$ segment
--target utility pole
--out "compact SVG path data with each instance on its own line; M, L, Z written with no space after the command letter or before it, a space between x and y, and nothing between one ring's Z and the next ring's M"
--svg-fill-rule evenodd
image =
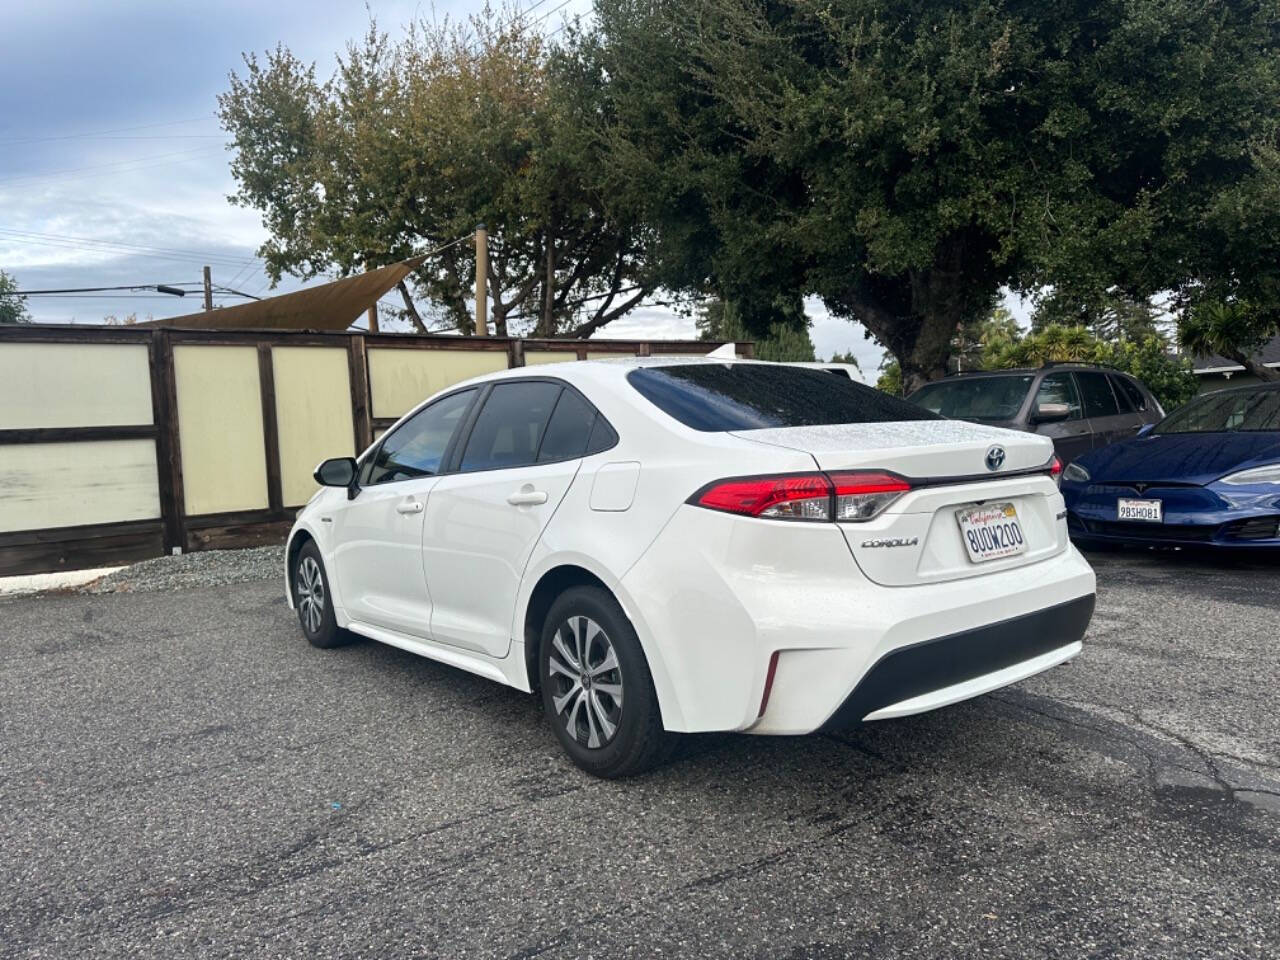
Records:
M369 331L375 333L379 332L379 324L378 317L377 302L373 302L369 307L367 312L368 326Z
M475 336L488 336L487 305L487 279L488 265L487 232L486 226L482 223L477 225L475 238L476 246L476 278L475 291L476 299Z
M207 264L203 269L204 310L209 311L213 310L212 297L211 268Z

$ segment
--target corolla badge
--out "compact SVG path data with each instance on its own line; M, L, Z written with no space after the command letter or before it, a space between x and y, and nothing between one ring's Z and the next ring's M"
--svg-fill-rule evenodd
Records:
M985 462L988 469L992 471L998 470L1004 464L1006 457L1006 452L1002 446L996 445L990 448L986 453Z
M866 548L906 547L918 545L919 541L918 537L912 537L908 538L883 538L866 540L861 543L861 547Z

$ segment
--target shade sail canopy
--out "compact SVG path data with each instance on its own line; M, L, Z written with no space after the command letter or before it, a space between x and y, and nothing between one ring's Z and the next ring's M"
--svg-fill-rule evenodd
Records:
M199 329L346 330L385 294L423 262L424 258L413 258L357 275L290 293L242 304L155 321L148 325Z

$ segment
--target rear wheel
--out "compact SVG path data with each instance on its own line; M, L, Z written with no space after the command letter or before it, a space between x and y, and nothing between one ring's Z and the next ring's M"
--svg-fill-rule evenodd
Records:
M675 737L664 731L651 675L636 633L615 599L608 592L596 587L575 587L562 594L549 610L541 638L539 663L542 698L545 712L563 748L580 768L596 776L613 779L642 773L665 760Z
M348 632L339 628L336 623L328 580L319 550L313 541L308 541L299 551L295 559L292 580L295 608L304 634L312 645L318 648L334 648L351 642L353 638Z

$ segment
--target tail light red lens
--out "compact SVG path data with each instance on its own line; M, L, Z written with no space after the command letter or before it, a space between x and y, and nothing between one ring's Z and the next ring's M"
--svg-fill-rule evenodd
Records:
M1060 484L1061 478L1064 468L1064 466L1060 458L1055 454L1051 459L1049 467L1049 473L1054 482Z
M858 521L870 519L911 488L910 483L901 477L881 471L857 471L834 474L814 473L737 478L716 482L697 492L688 502L711 509L760 518L812 521L851 520Z
M830 516L831 483L823 473L752 477L727 480L713 484L696 494L693 503L712 509L758 517L801 520L829 520Z

